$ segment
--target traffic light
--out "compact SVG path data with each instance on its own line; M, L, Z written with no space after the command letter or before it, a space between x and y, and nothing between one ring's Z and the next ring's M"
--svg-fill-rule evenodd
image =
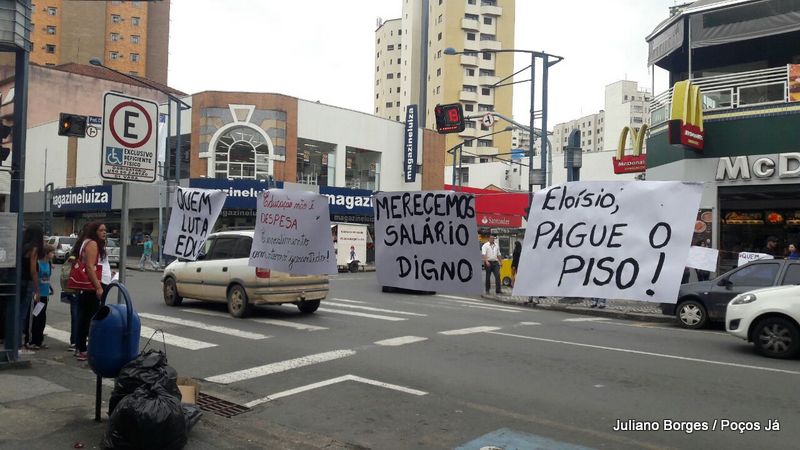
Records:
M60 113L60 118L58 134L60 136L67 136L84 138L86 133L87 117L79 115L64 113Z
M458 103L452 103L454 104L438 105L435 108L435 112L437 131L441 134L456 133L464 131L465 127L465 123L462 104Z

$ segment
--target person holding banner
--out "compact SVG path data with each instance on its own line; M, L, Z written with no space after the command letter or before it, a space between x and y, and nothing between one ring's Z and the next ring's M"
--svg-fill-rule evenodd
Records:
M486 271L485 280L485 293L489 295L491 283L491 276L494 275L495 281L495 290L496 294L501 294L500 265L502 262L502 256L500 253L499 246L496 244L494 235L490 235L489 239L482 247L481 252Z

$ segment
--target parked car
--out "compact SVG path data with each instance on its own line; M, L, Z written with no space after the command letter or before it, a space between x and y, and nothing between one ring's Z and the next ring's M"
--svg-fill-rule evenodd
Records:
M45 242L55 247L54 261L52 262L59 264L63 264L68 258L73 246L76 242L77 238L65 236L52 236L47 238Z
M676 304L666 303L661 304L662 314L675 316L679 325L686 328L697 329L706 326L709 321L723 321L728 303L739 294L758 289L768 287L786 285L792 285L800 283L800 260L757 260L736 268L712 280L685 284L680 287L678 298Z
M295 275L248 266L248 262L254 231L230 231L214 233L209 236L197 261L177 260L166 266L162 280L164 301L169 306L179 306L184 298L215 302L227 302L229 313L235 317L246 317L254 305L294 303L302 313L314 313L318 308L321 301L327 297L329 290L329 281L326 275L303 276Z
M120 254L119 239L111 238L107 238L106 243L106 252L110 265L118 268L120 263Z
M732 335L753 343L758 353L768 357L787 359L800 355L800 286L781 286L752 291L736 296L728 305L725 321L727 331Z

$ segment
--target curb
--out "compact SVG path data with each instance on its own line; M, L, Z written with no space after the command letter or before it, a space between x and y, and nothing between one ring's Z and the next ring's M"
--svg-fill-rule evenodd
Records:
M643 313L631 311L624 311L604 309L599 309L561 304L539 304L515 301L509 296L501 295L499 296L482 294L481 298L494 301L500 303L535 309L550 310L564 312L572 314L612 318L640 321L644 322L667 323L674 323L674 317L658 314Z

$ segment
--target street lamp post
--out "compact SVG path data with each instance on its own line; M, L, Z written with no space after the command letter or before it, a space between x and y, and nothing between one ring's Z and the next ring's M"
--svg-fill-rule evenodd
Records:
M453 153L453 159L452 178L451 180L453 191L455 191L456 183L456 165L458 160L458 168L461 169L461 156L464 144L480 139L498 134L504 132L510 131L514 129L514 126L508 125L504 129L465 140L453 147L447 150L447 153ZM459 180L458 185L460 190L462 183L462 176L460 173L457 180ZM456 150L458 150L458 154L456 154Z
M175 176L176 185L180 186L181 166L181 130L181 120L182 112L192 107L174 95L151 83L141 78L134 77L109 67L105 66L99 58L94 57L88 62L95 66L101 67L139 83L144 85L165 95L168 99L167 118L168 121L166 157L169 153L169 139L171 132L172 103L174 102L177 108L176 127L176 153ZM126 230L122 226L121 236L120 261L121 259L120 272L120 279L124 279L124 266L127 255L126 246ZM123 202L127 202L127 183L123 183ZM160 242L159 249L164 241L163 236L159 235ZM160 233L163 233L163 225L159 224L161 229ZM159 253L163 256L162 249ZM159 264L164 263L159 259ZM166 173L163 178L166 180Z
M549 68L561 61L562 57L541 52L515 49L502 49L496 50L489 49L478 51L484 53L525 53L530 55L531 59L530 65L490 86L494 88L511 85L527 81L531 81L531 89L529 131L530 135L528 152L529 156L529 179L528 183L529 193L529 208L533 197L533 185L538 184L542 189L548 185L547 174L547 143L548 87L548 76ZM535 67L537 58L541 58L543 62L542 91L542 120L541 135L542 141L541 168L538 175L532 165L535 155L534 145L535 131ZM529 68L532 74L530 80L512 81L508 83L503 82ZM446 47L443 54L450 55L457 55L467 53Z

